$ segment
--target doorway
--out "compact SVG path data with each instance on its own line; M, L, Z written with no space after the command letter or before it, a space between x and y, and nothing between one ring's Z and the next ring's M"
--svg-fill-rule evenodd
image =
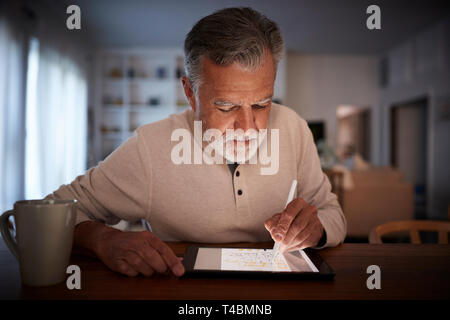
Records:
M338 152L340 159L357 154L362 157L366 161L370 161L371 157L370 150L371 152L371 110L368 108L363 108L355 106L350 106L344 105L337 108L338 128L337 146L338 146L337 154Z
M427 107L428 103L427 98L421 98L413 101L394 105L391 109L391 165L402 172L405 180L413 184L414 188L414 197L415 219L426 219L426 204L427 158Z

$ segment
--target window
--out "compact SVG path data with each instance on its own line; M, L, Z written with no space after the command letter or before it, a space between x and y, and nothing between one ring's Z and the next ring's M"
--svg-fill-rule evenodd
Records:
M37 89L38 63L39 57L39 41L35 38L31 38L28 57L28 59L26 103L26 119L25 162L25 195L27 199L40 198L41 192L39 186L40 177L37 162L34 157L39 154L37 137L35 133L37 132L37 105L36 107Z
M87 143L86 139L87 131L87 83L83 70L71 57L63 56L52 47L44 46L34 37L29 44L26 102L25 190L25 199L39 199L56 190L63 184L69 183L78 175L84 173L86 166Z

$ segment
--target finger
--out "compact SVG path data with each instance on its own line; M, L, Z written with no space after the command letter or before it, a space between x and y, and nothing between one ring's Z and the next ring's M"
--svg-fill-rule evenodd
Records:
M125 258L126 261L133 269L146 276L150 276L153 275L154 271L139 255L134 252L130 251L126 253Z
M147 246L145 246L141 253L147 264L158 273L164 273L168 268L168 267L163 259L159 253L152 247L147 243Z
M315 238L319 239L320 231L320 222L314 221L310 221L310 222L294 240L292 246L296 248L300 248L304 247L305 244L309 244L307 242L315 239ZM313 242L310 246L314 245L314 243Z
M126 275L132 277L136 276L140 273L130 266L126 261L121 259L122 260L117 261L115 271Z
M300 244L301 248L302 249L308 247L312 247L318 245L319 242L324 232L324 229L319 219L316 220L314 225L315 225L312 229L311 236L309 237Z
M313 212L314 214L315 208L310 206L305 208L304 208L300 214L298 214L292 223L284 238L282 242L282 244L286 246L290 246L293 241L294 241L295 237L303 231L303 230L308 224L311 219L314 219Z
M179 276L183 275L184 271L184 267L181 262L176 256L170 247L162 241L157 237L150 233L150 239L149 243L161 256L164 260L166 264L169 268L175 274L173 275Z
M284 250L283 253L294 251L296 251L300 249L301 245L296 245L292 246Z
M303 242L298 245L298 249L300 249L300 250L314 246L316 244L318 239L317 238L315 234L311 234L310 236L306 238Z
M279 214L276 214L267 220L265 221L264 225L267 231L271 232L272 229L277 225L281 215L281 213L277 213Z
M280 251L283 253L299 250L308 247L313 246L311 245L307 245L306 241L309 241L309 237L311 237L311 234L304 242L293 244L295 245L285 246L283 247L283 251L281 251L281 245L280 247Z
M304 206L306 206L306 202L301 198L297 198L289 203L285 210L281 214L279 221L276 227L272 229L271 234L275 241L282 241L284 238L291 224L295 218L301 211Z

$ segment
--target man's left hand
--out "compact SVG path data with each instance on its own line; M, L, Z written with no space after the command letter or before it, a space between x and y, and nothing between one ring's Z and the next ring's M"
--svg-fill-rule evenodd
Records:
M284 211L273 216L265 221L265 226L275 241L280 243L279 248L280 252L284 252L316 246L319 242L324 232L323 226L318 218L318 212L316 208L310 205L301 198L297 198L290 202Z

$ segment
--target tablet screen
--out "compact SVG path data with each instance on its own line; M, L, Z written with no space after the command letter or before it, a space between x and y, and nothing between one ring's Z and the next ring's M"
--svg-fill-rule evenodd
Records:
M292 251L288 253L278 254L275 259L272 259L272 249L249 249L227 248L199 248L193 270L252 271L287 272L318 272L317 268L303 250Z

